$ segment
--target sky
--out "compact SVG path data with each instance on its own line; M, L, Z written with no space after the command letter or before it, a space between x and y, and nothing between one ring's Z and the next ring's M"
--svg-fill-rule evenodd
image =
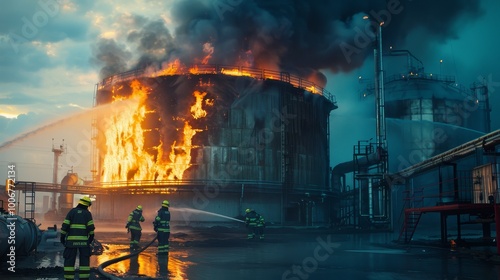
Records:
M375 129L370 126L352 131L349 120L362 116L364 107L359 105L359 93L362 88L357 77L373 77L372 44L368 43L374 38L370 25L362 19L363 15L384 19L383 46L409 50L423 62L427 73L439 73L455 76L458 83L468 86L475 81L488 81L492 111L492 131L500 128L499 107L500 85L498 19L500 4L498 0L468 1L393 0L389 1L326 1L176 0L160 1L132 0L128 1L20 0L4 2L0 11L0 165L16 164L18 179L45 182L52 182L53 156L52 149L64 145L67 149L60 159L59 181L69 169L87 179L91 177L91 122L95 85L106 76L138 67L158 67L177 58L186 63L196 63L201 56L211 54L211 63L249 63L255 67L285 70L308 78L322 85L336 96L338 108L331 113L332 141L331 165L352 159L352 147L357 140L370 138Z

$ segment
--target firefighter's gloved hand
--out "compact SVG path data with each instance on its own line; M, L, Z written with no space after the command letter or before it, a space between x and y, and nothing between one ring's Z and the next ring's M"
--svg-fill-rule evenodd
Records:
M158 229L155 225L154 230L156 232L158 232Z
M92 234L91 236L90 234L88 240L89 242L90 245L92 243L94 239L94 235Z
M60 239L60 241L64 246L65 244L66 235L65 234L61 234Z

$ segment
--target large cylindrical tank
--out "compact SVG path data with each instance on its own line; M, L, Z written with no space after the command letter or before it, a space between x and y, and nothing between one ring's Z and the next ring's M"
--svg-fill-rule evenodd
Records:
M395 75L388 78L386 84L386 115L387 119L390 166L390 172L397 172L479 137L489 132L489 109L487 92L480 89L470 89L456 83L454 78L450 76L433 75L424 73L409 73L409 75ZM404 188L400 188L396 197L406 197L411 188L422 191L416 196L425 198L425 205L434 205L455 202L455 181L447 178L456 178L452 166L441 166L434 171L414 180ZM395 218L406 205L404 201L399 200L393 203L393 214ZM428 218L423 223L438 223L439 221ZM442 180L441 184L437 184L436 180Z
M59 199L59 211L62 213L67 213L74 206L73 203L73 193L67 192L69 193L64 192L60 194ZM61 180L61 186L62 190L66 190L69 186L72 186L83 185L84 183L83 179L79 178L77 173L68 172L66 176Z
M41 240L41 232L37 226L31 221L16 215L4 214L0 214L0 258L6 258L11 250L11 246L15 246L15 256L24 256L36 249Z
M153 77L139 77L135 80L148 88L146 96L136 93L141 89L129 79L100 84L96 94L97 105L102 106L112 103L101 121L97 122L98 170L98 179L103 182L142 180L185 180L204 181L223 180L230 183L258 182L263 186L282 189L284 182L290 190L309 189L329 189L328 119L330 111L336 108L335 103L324 96L280 80L218 74L172 75ZM115 100L128 99L121 105L113 106ZM203 113L196 115L195 109L202 109ZM117 146L126 152L118 151ZM186 136L192 136L188 141Z
M385 84L385 115L387 119L387 129L390 161L390 171L394 172L412 165L478 137L489 131L489 111L486 97L478 91L473 91L455 83L452 77L443 76L421 73L411 73L407 75L400 74L388 77Z

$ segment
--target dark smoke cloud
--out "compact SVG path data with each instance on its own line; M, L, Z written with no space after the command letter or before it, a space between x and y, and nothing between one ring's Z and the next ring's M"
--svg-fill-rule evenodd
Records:
M322 85L326 80L319 70L328 69L334 72L348 72L362 65L366 57L372 54L374 34L369 21L363 20L363 15L370 15L373 20L385 20L384 41L392 45L403 46L407 35L418 29L423 29L428 36L425 40L445 40L458 37L461 25L480 16L479 1L465 0L450 1L414 0L373 0L336 1L314 0L279 0L275 1L263 0L183 0L176 3L170 11L176 27L172 36L162 21L155 20L140 24L128 36L128 42L137 46L136 51L140 57L135 67L155 66L178 59L187 65L200 63L201 59L207 55L206 43L210 43L214 50L208 63L215 64L246 66L286 71L314 80ZM100 51L109 54L108 47L115 47L104 41L107 47L97 47L96 62L104 58L105 73L120 72L124 65L123 61L124 55L101 55ZM346 55L345 46L352 47L350 55Z
M482 1L464 0L451 1L441 0L436 1L428 0L409 0L402 2L405 6L403 10L399 16L394 16L393 21L383 35L387 34L389 40L397 44L402 44L409 33L419 28L426 30L427 36L424 40L430 40L445 41L448 39L455 39L459 38L459 34L463 27L484 14L484 12L480 7Z
M92 50L93 56L90 61L91 64L100 67L102 67L100 71L100 78L108 77L108 76L128 70L128 66L127 61L131 60L132 54L126 50L124 46L119 46L114 40L110 39L101 39L97 43Z
M169 31L161 20L146 23L141 31L133 31L129 33L127 40L129 42L137 44L137 51L142 54L136 66L139 68L143 68L151 65L157 62L160 62L166 58L172 56L172 53L176 51L176 46L174 40Z

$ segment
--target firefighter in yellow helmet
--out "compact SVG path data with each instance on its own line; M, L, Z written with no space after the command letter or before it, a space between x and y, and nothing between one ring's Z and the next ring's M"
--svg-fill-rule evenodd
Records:
M258 235L263 239L263 227L259 227L259 223L261 223L261 217L255 210L251 209L246 209L245 213L245 224L248 230L248 234L247 239L252 239ZM262 219L262 226L263 224L263 217Z
M157 232L158 242L158 255L167 255L169 252L169 247L170 225L170 221L169 202L168 200L164 200L161 207L158 211L153 223L155 232Z
M88 196L84 196L79 201L78 205L74 208L70 210L66 216L61 228L60 235L61 233L60 241L66 247L63 254L64 260L64 279L75 279L75 265L77 253L79 252L79 279L90 279L90 260L91 250L90 245L94 239L94 232L95 228L92 216L88 208L91 206L92 202Z
M142 228L140 224L140 222L144 222L146 220L145 219L142 213L142 207L143 206L139 205L129 214L125 228L127 228L131 235L130 245L130 249L133 250L137 250L139 247L139 243L141 238L142 232Z

